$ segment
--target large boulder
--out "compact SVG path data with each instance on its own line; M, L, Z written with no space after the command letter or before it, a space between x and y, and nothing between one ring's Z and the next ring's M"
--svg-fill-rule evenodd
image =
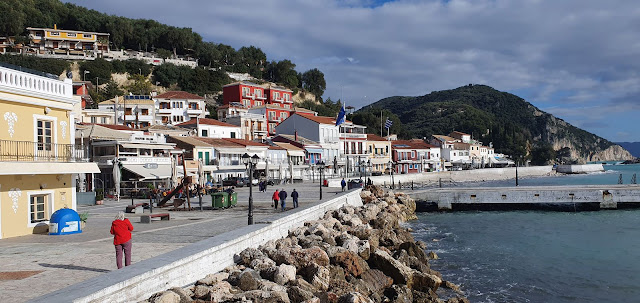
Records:
M258 288L259 282L261 279L260 275L254 270L249 268L246 268L240 275L238 281L238 287L244 291L254 290Z
M290 281L295 280L296 276L296 267L292 265L282 264L280 264L276 269L274 274L273 281L278 284L283 285L289 282Z
M314 296L313 292L304 289L298 286L291 286L287 289L287 293L291 302L294 303L300 303L310 299L314 297Z
M361 258L358 254L348 250L338 253L333 257L331 259L331 263L339 266L343 268L346 274L351 275L355 277L359 277L362 273L369 269L367 262Z
M217 283L227 279L229 278L229 273L223 272L218 272L220 273L210 274L205 277L205 278L201 279L196 282L196 285L207 285L211 286Z
M319 247L315 246L306 249L298 250L290 250L290 263L286 264L294 265L298 270L309 266L312 262L320 266L325 266L329 265L329 258L326 252Z
M252 260L261 258L265 258L265 254L261 251L256 248L245 248L239 255L239 256L241 260L244 265L248 265L250 264Z
M193 293L189 290L186 290L182 288L177 287L173 287L168 290L174 292L179 295L181 303L189 303L193 301L192 297Z
M328 268L324 266L321 266L315 263L311 263L311 264L301 270L300 273L306 281L307 281L316 289L320 291L326 291L329 286L330 276L330 272Z
M413 283L409 286L413 289L421 291L426 291L431 290L435 292L442 282L441 278L437 276L415 270L413 270L413 274L412 279Z
M172 291L165 291L154 294L149 300L150 303L180 303L180 296L176 293Z
M372 293L379 293L393 284L393 280L383 272L379 270L375 269L369 269L362 274L360 278L366 285L368 290Z
M371 268L375 268L380 270L393 279L394 284L405 284L411 288L413 283L413 274L412 269L395 259L385 251L381 249L376 249L370 257L368 261Z
M269 258L265 256L265 257L257 259L253 259L249 265L248 266L253 269L260 272L276 266L276 262Z

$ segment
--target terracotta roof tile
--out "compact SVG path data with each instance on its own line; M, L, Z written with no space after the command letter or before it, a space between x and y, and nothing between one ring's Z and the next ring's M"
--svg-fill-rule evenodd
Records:
M182 91L169 91L162 94L156 96L153 98L162 99L201 99L199 100L205 99L202 97L197 95Z
M231 138L224 138L222 139L236 144L237 144L245 146L264 146L266 147L269 146L261 143L243 139Z
M370 141L387 141L387 139L386 139L374 134L367 134L367 140Z
M223 122L222 122L218 120L207 118L200 118L198 123L198 119L191 119L185 122L176 125L179 126L185 126L196 125L196 123L219 126L228 127L238 127L238 126Z

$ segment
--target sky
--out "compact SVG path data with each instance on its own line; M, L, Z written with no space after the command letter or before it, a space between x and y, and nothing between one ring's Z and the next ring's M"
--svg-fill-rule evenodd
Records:
M323 98L340 99L357 108L391 96L421 96L434 91L451 89L470 84L482 84L520 96L537 107L576 126L615 142L640 140L636 122L640 116L640 3L633 0L550 0L400 0L394 1L372 0L271 0L267 1L245 0L221 1L199 0L112 0L106 1L72 0L67 1L105 13L132 18L153 19L169 25L191 28L207 41L226 44L238 49L243 46L257 46L265 52L269 61L291 60L299 73L316 67L324 73L327 86Z

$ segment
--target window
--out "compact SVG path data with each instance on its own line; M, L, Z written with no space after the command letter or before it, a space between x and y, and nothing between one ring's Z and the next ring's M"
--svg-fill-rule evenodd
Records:
M230 138L236 138L236 133L235 132L231 132L230 136L232 137Z
M285 103L284 108L290 109L290 105L286 104Z
M250 88L248 87L242 87L242 96L248 96L250 93Z
M92 117L90 118L91 120L92 125L93 124L97 123L97 117Z
M76 33L67 33L67 37L76 37Z
M288 94L283 94L284 99L285 101L289 101L290 97L290 95Z
M106 124L107 122L107 118L105 117L101 117L101 123Z
M274 112L269 112L269 120L275 120L275 117L276 113Z
M200 136L204 137L208 137L208 130L204 129L202 129L202 135Z
M53 36L60 36L60 32L50 32L50 35Z
M30 198L30 222L35 223L45 221L47 221L49 217L48 212L47 205L48 195L44 194L37 195L32 195Z
M274 92L274 99L279 99L280 97L280 96L279 92Z
M411 157L414 158L416 157L416 152L415 151L411 151Z
M41 120L37 120L37 134L38 150L42 150L51 151L52 149L52 125L53 125L52 121Z
M83 34L83 38L90 38L88 39L92 38L92 35L91 34Z

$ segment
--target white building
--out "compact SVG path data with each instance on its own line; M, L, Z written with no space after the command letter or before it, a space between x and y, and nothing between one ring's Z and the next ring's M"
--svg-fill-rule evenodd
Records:
M142 95L129 95L125 96L119 96L99 103L97 111L86 110L82 112L90 118L96 117L95 121L100 122L110 120L105 117L112 116L111 122L118 125L124 125L128 127L135 128L147 127L155 123L155 109L154 102L150 96Z
M196 118L183 123L177 124L177 126L187 129L195 130L196 135L201 137L216 138L241 138L241 130L240 126L235 125L219 121L214 119L204 118Z
M206 108L204 98L197 95L182 91L171 91L158 95L153 98L156 108L156 124L171 124L175 125L193 119L206 117Z
M264 114L258 114L244 113L239 115L229 116L226 118L226 122L230 124L235 125L240 127L240 138L244 138L246 140L265 140L268 134L267 127L267 121Z

